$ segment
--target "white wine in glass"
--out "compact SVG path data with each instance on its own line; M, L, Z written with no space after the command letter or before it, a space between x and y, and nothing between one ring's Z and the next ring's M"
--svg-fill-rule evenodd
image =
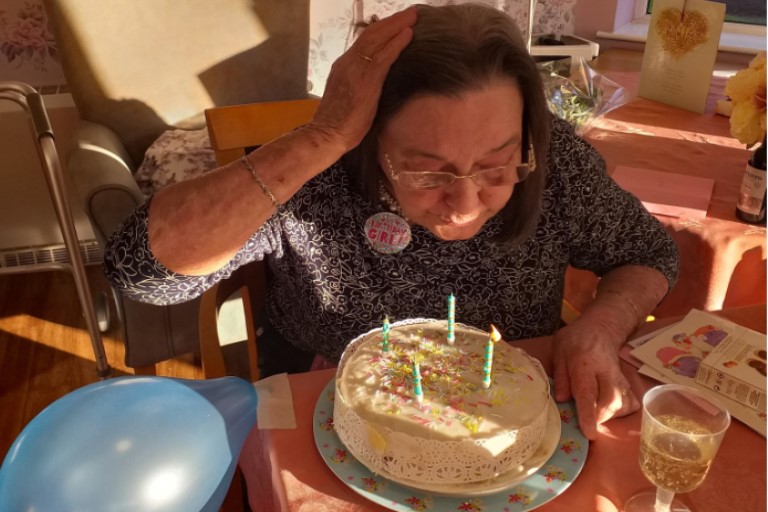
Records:
M625 505L624 512L690 512L689 508L674 498L675 493L690 492L703 483L730 421L730 414L723 406L703 393L691 387L674 384L668 384L655 387L647 392L643 399L643 412L639 458L640 467L644 474L656 487L656 492L646 492L635 495Z

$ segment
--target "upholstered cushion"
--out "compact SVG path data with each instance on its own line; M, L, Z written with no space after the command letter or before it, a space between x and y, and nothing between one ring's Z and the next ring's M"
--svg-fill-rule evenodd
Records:
M197 176L216 167L215 153L211 148L209 137L206 129L189 131L185 130L170 130L165 132L148 148L143 161L134 176L142 191L148 195L165 186Z

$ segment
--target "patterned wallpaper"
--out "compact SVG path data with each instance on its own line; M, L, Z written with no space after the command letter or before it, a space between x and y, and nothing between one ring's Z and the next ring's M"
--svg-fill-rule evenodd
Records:
M56 43L48 26L47 18L40 0L0 0L0 80L22 81L38 86L63 84L65 80L57 59ZM435 5L451 3L461 3L461 0L311 0L310 5L310 38L308 80L313 94L321 95L332 63L344 50L351 41L353 25L374 15L382 17L415 3L429 3ZM538 0L534 17L534 33L572 34L574 26L573 11L577 0ZM527 27L528 0L474 0L503 10L519 23L521 29L525 34Z
M353 40L353 26L357 23L368 19L373 15L384 17L416 3L439 5L464 3L459 0L313 0L310 5L310 41L308 79L311 94L321 96L329 73L331 64ZM553 33L558 35L574 33L574 18L573 11L577 0L538 0L535 10L533 28L533 34ZM483 3L497 8L505 12L515 20L523 34L527 34L529 4L528 0L471 0L477 3Z
M49 28L46 14L40 0L0 0L0 80L23 81L35 86L58 85L66 82L58 62L56 43Z

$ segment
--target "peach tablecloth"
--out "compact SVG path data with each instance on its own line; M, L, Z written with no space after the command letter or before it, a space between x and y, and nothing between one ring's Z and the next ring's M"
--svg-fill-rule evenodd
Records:
M735 216L735 205L742 174L750 153L735 139L729 136L729 119L713 113L716 100L723 97L725 78L713 77L705 113L699 114L654 101L637 97L641 53L624 50L611 50L596 61L595 67L609 78L623 86L634 99L598 120L585 136L604 156L610 173L620 165L715 179L715 185L705 221L657 216L677 242L681 255L681 268L678 284L654 312L658 317L683 315L692 307L711 311L731 307L762 303L766 302L766 225L759 226L742 223ZM579 310L590 301L597 280L592 274L571 269L567 275L566 298Z
M325 464L314 445L312 429L313 411L321 390L334 376L334 369L289 376L297 423L297 429L253 430L239 459L246 481L253 511L326 511L341 512L386 510L357 494L340 481ZM650 484L641 473L637 461L641 412L608 422L596 441L590 444L586 464L575 482L560 496L536 510L543 512L564 512L583 511L618 512L628 498L638 491L650 488ZM756 512L766 510L766 440L738 421L734 421L728 431L707 479L699 489L678 497L696 512ZM764 304L722 312L723 316L748 327L765 332L766 308ZM541 360L549 372L551 364L551 338L539 338L516 343ZM658 383L638 374L634 368L622 362L624 372L638 396ZM643 329L648 332L673 322L668 318L648 325Z

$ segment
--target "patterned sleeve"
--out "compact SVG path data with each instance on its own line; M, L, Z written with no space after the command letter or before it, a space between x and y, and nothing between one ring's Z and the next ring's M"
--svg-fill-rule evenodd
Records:
M600 276L618 267L631 264L651 267L663 273L669 282L670 289L675 285L679 268L679 257L676 244L659 221L647 211L636 197L620 188L613 179L608 176L604 159L594 147L576 135L565 122L556 122L553 132L553 152L550 165L559 172L553 173L553 180L561 180L562 199L571 227L570 264L577 268L590 270Z
M263 259L265 255L274 252L277 257L281 256L282 249L278 227L269 222L250 238L227 265L212 274L201 276L190 276L172 272L155 259L148 245L148 208L149 200L132 214L111 236L106 244L103 265L104 273L113 286L125 296L131 299L155 305L165 305L179 303L194 299L218 282L228 277L239 267L250 262Z

